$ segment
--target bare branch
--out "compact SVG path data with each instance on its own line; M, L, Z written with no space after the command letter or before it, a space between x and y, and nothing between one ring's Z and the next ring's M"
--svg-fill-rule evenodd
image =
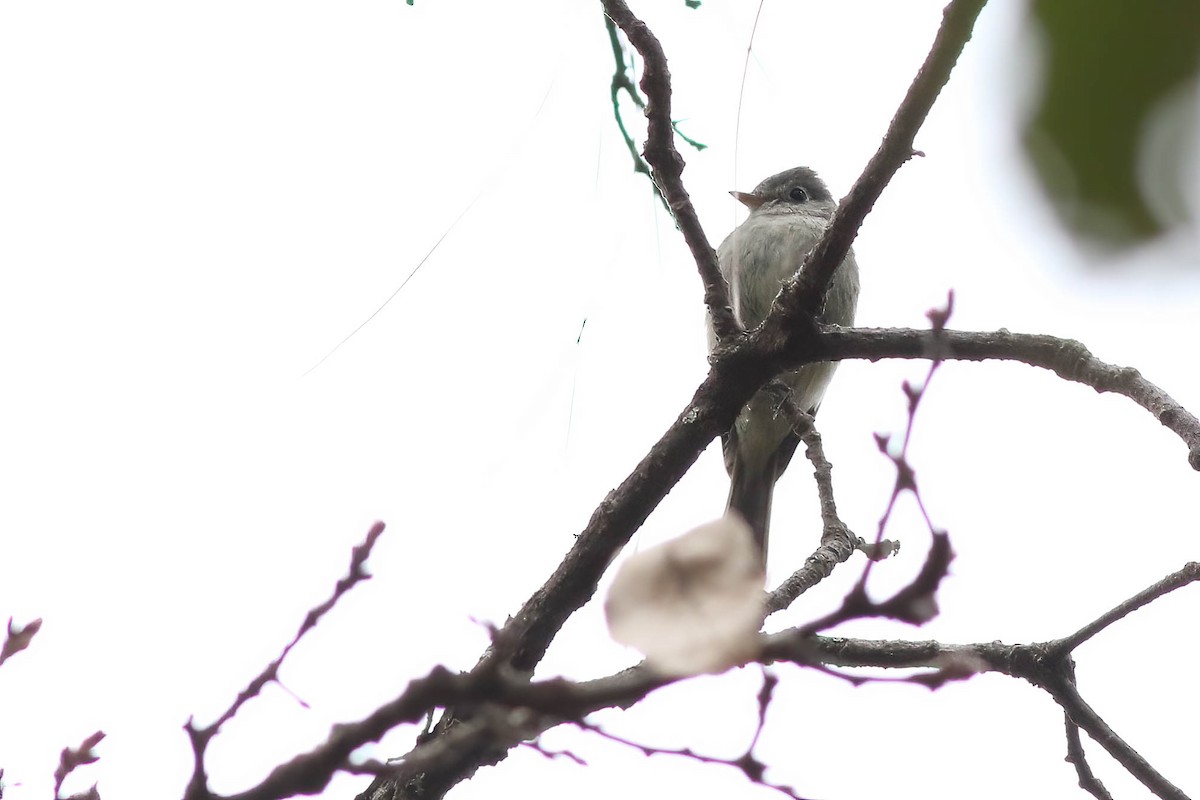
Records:
M775 317L774 324L776 336L794 326L799 317L813 315L818 307L835 270L845 257L863 221L895 173L915 152L913 146L916 135L949 77L972 33L975 22L987 0L952 0L944 11L942 24L926 59L919 70L892 120L880 146L838 208L825 234L807 258L803 269L784 288L776 302L784 312ZM772 325L770 316L765 324Z
M722 339L733 336L741 331L730 306L728 286L718 267L715 251L704 232L681 178L685 162L675 147L671 111L672 93L670 75L665 54L657 38L645 23L635 16L623 0L602 0L606 15L617 25L641 55L644 63L640 85L646 97L647 139L643 153L651 168L653 182L665 200L680 229L696 263L705 288L704 300L711 316L714 331Z
M632 158L634 171L650 177L651 171L638 149L624 122L620 107L620 95L623 91L630 98L637 108L644 110L645 104L628 72L624 53L615 24L611 18L605 14L605 25L615 65L610 87L610 97L613 109L613 115L623 140ZM650 182L654 193L669 213L670 209L657 184L652 178Z
M531 682L513 671L487 661L468 673L454 674L440 667L410 684L401 695L360 722L338 726L328 742L276 769L262 784L227 800L267 800L320 789L334 769L378 773L385 783L358 796L367 800L394 797L401 791L414 791L418 777L456 769L464 753L469 753L481 763L498 761L507 751L566 721L582 722L587 715L603 708L628 708L655 690L678 680L657 675L642 664L608 677L582 682L554 679ZM987 670L1024 679L1049 693L1082 728L1113 753L1119 761L1165 797L1178 797L1164 787L1170 787L1077 696L1069 654L1060 654L1057 642L1010 645L995 641L961 645L924 641L866 640L811 635L812 624L762 637L761 663L786 661L809 667L927 668L932 671L897 679L933 689ZM349 754L360 745L376 740L396 724L418 721L428 707L457 707L459 723L441 734L427 737L403 759L392 764L347 765ZM766 676L758 699L761 728L774 686L774 679ZM753 772L754 758L725 762ZM829 673L856 682L879 679Z
M625 50L620 40L616 26L611 17L605 15L605 25L614 61L614 72L610 85L610 98L613 109L613 116L624 143L632 159L634 172L646 175L655 195L660 201L667 212L671 214L671 209L651 174L651 169L643 157L626 126L620 105L620 96L622 92L626 94L637 108L645 113L646 103L639 92L629 73L631 66L626 63ZM706 149L706 145L687 136L680 131L676 122L672 120L671 124L673 132L689 145L699 151Z
M569 750L552 750L547 748L541 744L540 740L536 740L532 742L522 742L521 745L536 752L549 760L564 759L571 761L577 765L584 767L588 766L588 762L581 757Z
M224 724L234 717L244 704L259 694L269 683L278 681L278 672L287 656L299 642L337 603L355 585L370 578L366 570L366 562L375 543L386 528L382 522L376 522L369 530L363 542L353 548L348 575L338 581L331 596L324 602L309 611L294 637L283 649L279 656L269 664L242 690L224 713L211 725L197 728L190 719L184 726L193 747L193 773L184 796L190 800L201 800L212 796L207 787L205 764L205 754L208 744ZM325 781L337 769L335 764L326 776ZM281 798L287 794L275 795Z
M937 615L936 593L943 579L948 575L949 565L954 556L947 534L934 532L931 546L921 569L910 583L884 601L871 600L865 589L865 583L861 578L846 596L839 608L799 628L804 635L811 636L851 620L876 617L890 619L914 625L924 624Z
M1136 369L1107 364L1094 357L1081 342L1046 335L1016 334L1003 330L992 332L943 331L934 336L930 331L907 329L860 329L827 329L820 338L815 353L793 354L797 361L822 360L910 358L981 361L992 359L1017 361L1050 370L1065 380L1090 386L1098 392L1124 395L1148 411L1162 424L1182 439L1189 451L1188 462L1195 469L1200 470L1200 421L1161 389L1141 376Z
M1180 570L1170 575L1120 604L1100 617L1069 636L1054 643L1060 653L1068 653L1109 626L1136 610L1177 589L1200 580L1200 562L1189 562Z
M365 569L366 562L375 543L386 527L382 522L376 522L369 530L364 541L352 549L352 557L348 575L338 581L332 594L326 601L309 611L294 637L284 648L279 657L269 664L238 696L226 712L209 727L216 729L233 717L246 701L259 694L268 683L278 680L278 670L287 656L306 634L313 629L323 616L330 611L343 596L358 583L371 578Z
M507 659L519 671L529 671L538 661L563 621L594 593L596 584L612 557L713 437L728 425L749 396L743 384L722 385L716 374L709 374L689 406L644 459L632 475L601 504L560 567L501 631L487 657L493 664ZM1052 337L999 333L967 333L948 331L859 329L823 331L812 359L877 358L890 357L980 360L994 358L1020 361L1053 370L1065 378L1130 396L1186 437L1200 441L1200 425L1185 410L1134 371L1106 365L1092 358L1080 344ZM425 775L421 785L430 790L436 782L439 793L484 763L494 763L505 756L505 747L488 749L468 748L449 753L439 764L438 775ZM460 713L444 718L432 735L436 737L463 721ZM417 776L407 768L419 762L408 759L401 770L409 780ZM378 783L360 797L374 798L384 784ZM430 796L414 789L411 796ZM898 608L900 599L892 597L893 608ZM905 652L892 641L888 647ZM944 557L930 563L945 565Z
M1164 800L1188 800L1187 795L1162 775L1131 746L1120 737L1082 698L1075 684L1072 667L1068 676L1058 676L1043 686L1063 708L1072 723L1079 726L1129 772L1158 797Z
M838 517L832 484L832 465L825 456L821 438L816 429L812 416L799 409L788 397L790 389L780 381L773 381L767 388L781 396L779 413L784 414L805 443L807 456L814 467L814 476L817 484L822 518L822 533L820 545L806 560L803 566L767 596L766 609L769 615L788 607L802 594L829 576L837 565L846 561L857 550L861 550L874 560L886 557L899 550L899 544L894 542L882 542L875 546L869 546Z
M753 755L753 745L741 756L735 759L720 758L701 754L689 748L666 748L643 744L611 733L592 723L581 720L574 723L577 727L595 734L605 739L637 750L647 757L657 755L670 755L689 759L706 764L715 764L733 767L741 771L753 783L773 790L793 800L806 800L791 787L766 781L765 776L766 765Z
M807 558L803 566L795 572L778 587L769 593L765 602L767 614L772 614L787 608L802 594L829 576L837 565L846 561L856 550L856 544L848 537L834 535L828 538L823 538L821 545Z
M891 452L888 435L876 434L879 450L895 467L896 475L888 503L879 521L874 542L870 546L857 539L857 548L867 552L869 559L855 586L845 599L841 608L812 624L808 632L815 633L856 617L881 615L921 624L936 614L936 591L952 556L946 534L935 529L918 491L914 470L906 459L918 407L941 360L936 357L930 365L928 374L921 387L914 387L905 380L903 388L907 401L907 418L902 445L896 453ZM889 602L896 605L876 604L868 598L865 588L873 563L899 549L899 544L883 538L898 499L904 492L912 492L919 506L935 543L923 569L924 582L916 581ZM808 588L809 574L818 580L837 564L828 555L842 555L846 547L838 547L838 540L850 543L856 540L837 516L832 495L831 467L825 459L811 416L802 413L786 398L787 386L775 380L769 387L785 393L782 408L795 429L805 437L809 457L816 467L816 476L821 498L823 525L822 547L818 551L825 559L805 562L804 579L798 579L799 572L785 585L789 588L799 585L801 591ZM933 327L931 333L935 340L943 334L953 306L952 292L944 309L935 309L928 314ZM790 596L777 590L768 600L768 613L778 609L775 605ZM833 547L825 548L832 541Z
M1066 761L1074 765L1076 769L1080 787L1087 791L1099 800L1113 800L1112 796L1104 785L1092 771L1087 761L1080 734L1080 729L1071 719L1069 715L1064 713L1065 732L1067 741L1067 752Z
M1081 728L1158 797L1185 800L1186 795L1156 770L1097 714L1078 692L1070 649L1135 609L1195 580L1200 566L1194 563L1143 591L1069 638L1025 645L1007 645L997 642L968 645L945 645L935 642L865 641L810 636L814 623L767 637L762 650L763 660L790 660L802 664L835 664L843 666L935 667L950 655L966 660L964 664L978 663L977 671L991 670L1026 680L1047 692L1064 710L1067 716L1068 758L1075 765L1082 786L1100 798L1107 794L1085 763L1075 728Z
M750 396L780 369L783 345L746 347L743 339L713 360L713 368L685 410L624 482L602 502L558 568L501 630L485 659L508 661L517 672L532 672L566 619L593 596L603 572L669 490L674 486L711 440L727 429ZM606 12L641 55L645 66L640 84L647 99L648 137L644 153L657 184L675 216L705 284L705 299L719 336L732 338L738 330L729 307L728 291L718 269L715 254L704 233L680 177L684 164L672 141L670 77L662 47L647 26L633 14L622 0L602 0ZM970 26L982 5L982 0L954 0L933 48L947 54L932 53L905 102L897 112L882 147L841 207L826 238L845 237L846 247L886 181L876 179L875 174L890 176L911 153L911 141L970 34ZM470 751L435 774L413 775L402 796L428 798L442 796L449 787L471 775L479 765L498 761L506 753ZM792 323L789 329L775 327L772 341L807 340L812 352L815 328ZM399 797L404 780L376 781L361 797ZM461 714L446 712L431 735L441 736L462 722ZM829 273L842 257L832 259L826 244ZM817 286L823 292L828 275Z

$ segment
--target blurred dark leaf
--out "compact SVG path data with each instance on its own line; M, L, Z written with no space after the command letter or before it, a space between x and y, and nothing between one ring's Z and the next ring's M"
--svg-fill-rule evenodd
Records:
M1033 0L1030 5L1030 23L1039 32L1043 58L1042 97L1023 133L1024 145L1042 184L1067 228L1081 241L1114 249L1144 242L1189 219L1182 183L1187 148L1194 147L1196 77L1200 61L1200 0ZM1185 101L1174 105L1174 113L1159 113L1173 104L1163 101Z

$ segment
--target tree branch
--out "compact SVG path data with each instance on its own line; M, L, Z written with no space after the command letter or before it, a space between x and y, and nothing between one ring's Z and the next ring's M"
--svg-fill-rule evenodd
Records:
M410 684L402 695L362 722L338 727L337 735L344 737L343 751L375 739L386 726L383 717L394 714L392 722L418 720L423 706L456 705L481 709L443 736L427 739L394 768L392 778L417 772L437 774L465 751L475 753L512 747L566 721L581 720L589 714L605 708L628 708L654 691L679 679L660 676L642 664L607 677L581 682L554 679L529 682L507 670L491 671L478 666L473 672L455 675L441 668ZM1011 645L996 641L949 645L934 641L870 640L812 635L810 624L762 637L760 663L790 662L807 667L929 668L935 672L904 679L932 688L982 672L995 672L1025 680L1050 694L1076 723L1110 751L1117 760L1162 797L1181 798L1181 794L1118 737L1078 695L1069 653L1062 653L1056 642ZM260 800L283 796L255 790L229 800ZM371 800L395 796L382 790L359 796ZM1200 573L1200 564L1189 564L1182 572ZM296 758L295 770L313 754ZM275 774L264 783L274 783Z
M197 727L190 718L184 727L193 748L193 772L184 794L185 800L207 800L214 796L208 788L205 759L208 745L226 723L233 718L248 701L258 696L269 683L279 683L279 671L290 652L353 587L371 577L365 566L374 545L385 529L383 522L376 522L369 529L362 543L352 548L350 568L347 575L339 580L329 598L309 611L293 638L282 650L279 656L266 666L237 696L225 712L209 726ZM334 752L338 756L333 761L310 758L305 764L310 776L304 781L297 781L294 775L289 776L292 781L284 786L312 786L316 782L318 790L326 784L333 773L345 763L349 752L341 753L337 747L339 738L335 733L323 746L325 750ZM272 794L269 789L263 797L283 797L296 793ZM273 773L286 772L285 765Z
M1040 686L1046 690L1064 710L1071 723L1081 728L1131 774L1158 797L1164 800L1189 800L1188 796L1160 773L1106 723L1086 702L1079 693L1074 678L1074 668L1069 659L1064 659L1066 674L1057 674Z
M488 657L494 663L507 659L521 672L530 672L565 619L593 595L599 578L615 554L711 440L728 426L751 392L744 383L721 381L718 370L722 356L681 415L622 485L602 502L558 569L501 631ZM808 360L907 358L958 360L1010 359L1051 370L1065 379L1125 395L1147 409L1185 441L1194 454L1200 449L1200 421L1135 371L1099 362L1080 343L1041 335L940 331L851 329L823 331L804 356ZM424 789L440 786L437 795L426 795L415 789L413 796L436 796L484 763L496 763L508 750L504 748L456 754L457 762L436 775L424 774ZM401 765L394 777L416 787L417 776ZM447 716L433 735L463 721L460 715ZM396 797L400 794L379 794L382 783L360 796L364 798ZM800 364L800 355L784 359L785 367Z
M1071 721L1070 716L1064 713L1065 731L1067 742L1067 753L1066 760L1075 766L1080 787L1087 791L1099 800L1113 800L1112 795L1090 768L1084 751L1079 727Z
M600 578L611 561L713 438L728 428L749 397L778 370L779 349L742 347L740 342L715 357L712 370L673 425L619 487L602 501L558 568L498 634L486 659L506 660L519 672L531 673L568 617L594 595ZM647 99L648 136L644 154L652 169L652 177L667 200L695 260L705 285L705 299L718 335L729 339L738 329L729 308L728 290L717 266L716 259L681 180L683 160L675 148L672 137L670 76L661 44L645 24L634 15L622 0L602 0L605 11L644 59L641 87ZM970 34L970 28L983 0L953 0L930 55L914 83L921 96L905 98L880 149L861 178L843 204L825 238L846 237L846 246L887 180L875 178L876 173L889 177L911 153L911 141ZM484 764L494 763L507 755L504 747L483 751L468 751L436 773L404 771L388 780L374 782L360 798L436 798ZM464 720L458 713L446 712L431 735L439 737ZM893 137L904 139L889 145Z
M832 483L832 465L825 456L821 437L815 426L813 417L803 411L790 399L790 388L778 380L767 386L780 400L779 412L785 416L806 445L806 456L813 465L821 509L822 529L820 544L805 561L804 565L766 597L766 614L770 615L786 608L801 595L829 576L837 565L848 560L855 551L861 550L873 560L884 558L899 550L899 543L883 542L878 546L869 545L856 535L838 516Z
M643 58L643 72L640 85L646 97L647 140L642 153L651 168L651 178L672 214L696 263L705 288L704 301L709 311L714 330L722 340L742 332L730 307L728 286L718 267L715 251L704 232L681 178L685 162L675 146L671 112L672 93L670 75L665 54L657 38L645 23L635 16L623 0L602 0L606 16L619 26L626 37Z
M1200 421L1160 388L1144 378L1136 369L1108 364L1098 359L1080 342L1046 335L1017 334L1002 330L994 332L941 331L934 337L930 331L906 329L829 329L819 339L815 359L806 351L802 357L805 363L810 360L909 358L980 361L993 359L1016 361L1050 370L1065 380L1090 386L1100 393L1114 393L1127 397L1152 414L1160 423L1178 436L1189 449L1188 460L1193 469L1200 470Z
M670 208L651 175L651 171L638 149L624 122L620 107L620 92L625 92L639 109L645 111L645 104L630 77L625 61L625 54L620 42L616 26L611 17L605 14L605 24L614 60L614 72L610 86L610 97L613 109L613 115L624 143L632 158L634 171L649 177L654 194L662 203L665 209L670 213Z
M1054 643L1058 653L1068 653L1106 628L1134 611L1175 590L1189 584L1200 580L1200 562L1190 562L1180 570L1168 576L1122 603L1073 634Z
M812 316L820 304L835 270L845 257L863 221L895 173L915 152L913 146L916 135L949 77L972 33L974 25L987 0L953 0L943 11L943 21L927 57L918 72L892 120L880 146L838 208L822 239L811 252L796 277L787 283L776 302L784 312L775 318L775 326L779 331L792 328L800 316Z

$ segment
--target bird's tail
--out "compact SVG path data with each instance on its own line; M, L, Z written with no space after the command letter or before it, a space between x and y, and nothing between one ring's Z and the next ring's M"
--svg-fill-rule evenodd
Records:
M737 511L749 525L764 564L766 563L769 526L773 492L775 480L774 459L772 458L764 471L747 469L744 461L735 460L731 473L731 481L727 507L727 511Z

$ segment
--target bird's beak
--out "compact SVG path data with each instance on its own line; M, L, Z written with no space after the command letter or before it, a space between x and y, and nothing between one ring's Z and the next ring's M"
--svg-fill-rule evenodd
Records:
M758 208L764 203L766 198L760 196L756 194L737 191L729 191L730 195L732 196L752 211Z

